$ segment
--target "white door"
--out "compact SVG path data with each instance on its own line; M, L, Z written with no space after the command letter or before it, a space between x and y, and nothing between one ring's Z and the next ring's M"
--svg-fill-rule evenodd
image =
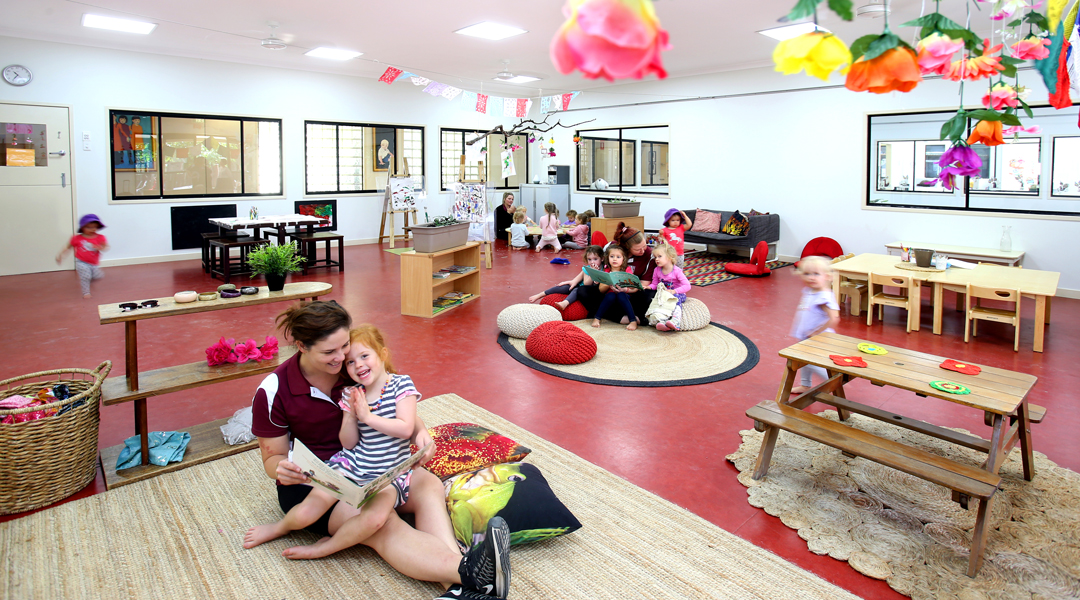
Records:
M70 151L69 108L53 107L0 102L0 276L73 269L74 263L70 252L60 266L55 261L55 257L74 233L72 173Z

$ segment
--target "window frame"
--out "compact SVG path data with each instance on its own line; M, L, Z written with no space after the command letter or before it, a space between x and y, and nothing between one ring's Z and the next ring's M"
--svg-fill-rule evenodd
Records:
M583 186L580 180L584 143L577 144L575 150L575 160L578 170L574 178L574 191L582 193L603 194L615 193L629 195L670 196L671 185L670 180L670 141L664 142L649 140L626 139L623 132L627 130L658 129L663 128L668 130L669 138L671 128L669 124L657 125L624 126L579 130L575 130L575 135L583 141L589 140L614 141L620 143L619 158L620 180L617 185L612 182L608 182L608 188L604 190L596 190L589 187L591 184ZM669 175L667 184L638 184L637 170L639 154L638 147L643 140L653 144L668 144ZM624 165L623 154L621 144L627 142L631 143L634 151L631 160L632 183L628 184L623 183ZM588 136L592 132L610 132L618 131L617 138L604 138ZM646 191L637 189L625 190L624 187L636 188L643 187L667 187L669 191ZM586 155L585 164L593 164Z
M365 187L359 190L341 190L341 142L340 128L345 127L380 129L395 129L395 147L398 130L420 130L420 152L423 162L420 166L420 173L414 172L415 165L409 165L410 177L423 177L426 171L426 127L422 125L378 123L365 123L359 122L304 119L303 123L304 143L304 187L303 198L316 198L326 196L354 196L378 194L384 193L386 187L369 189ZM334 168L336 183L336 190L318 191L310 191L308 187L309 178L308 165L308 125L335 126L335 144L334 149L335 163ZM395 148L396 152L395 160L402 155L403 150ZM376 171L381 173L386 171Z
M440 127L439 134L439 172L440 192L453 192L452 188L447 188L446 178L447 174L444 170L443 159L444 146L443 132L461 133L461 149L458 155L465 154L465 148L468 136L476 136L486 133L479 130L449 127ZM525 142L522 146L525 151L525 163L524 182L529 183L531 174L530 149L527 139L530 134L526 132L513 135L526 137ZM492 186L493 180L487 180L487 189L494 190L518 190L521 184L515 185L509 185L509 178L501 178L501 185ZM505 134L489 133L485 135L490 139L493 136L501 136ZM455 170L452 175L453 182L457 182L457 171ZM490 167L490 159L485 162L485 170ZM489 159L492 155L490 146L486 155ZM454 169L461 163L456 163ZM466 169L470 168L466 164Z
M1056 155L1057 139L1076 139L1080 140L1080 134L1076 135L1059 135L1050 137L1051 158L1050 173L1050 197L1074 199L1080 197L1080 194L1074 193L1075 194L1056 193L1056 186L1055 181L1057 180L1055 174L1056 162L1054 159Z
M651 146L661 145L667 148L668 156L668 169L670 172L670 142L655 141L647 140L641 140L641 155L643 159L646 155L645 145L648 144ZM668 174L669 183L645 183L647 175L650 181L655 179L657 175L649 175L642 170L640 187L662 187L670 185L670 174ZM659 158L657 158L657 162L659 165ZM657 150L658 154L659 157L659 149Z
M279 118L244 115L233 115L167 112L154 110L107 108L109 160L109 204L121 204L153 202L185 202L225 198L285 198L285 183L283 129L283 119ZM278 124L278 166L280 191L272 193L245 192L228 194L219 193L211 194L188 194L166 195L164 188L164 154L165 142L161 125L161 118L194 119L229 121L237 121L239 125L240 164L239 179L242 190L245 184L244 124L248 122L269 122ZM116 152L112 151L113 137L112 125L114 116L126 116L132 114L148 116L158 122L152 143L157 145L156 167L153 171L157 176L159 191L158 195L126 196L117 196L116 175Z

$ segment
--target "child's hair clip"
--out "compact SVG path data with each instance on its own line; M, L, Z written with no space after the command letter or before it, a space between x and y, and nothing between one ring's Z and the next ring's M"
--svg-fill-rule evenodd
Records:
M567 258L556 257L556 258L551 259L550 264L561 264L566 265L570 264L570 262Z

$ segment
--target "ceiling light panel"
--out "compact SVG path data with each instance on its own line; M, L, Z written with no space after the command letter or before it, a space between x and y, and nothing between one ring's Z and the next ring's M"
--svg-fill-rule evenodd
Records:
M806 22L758 31L761 34L774 39L782 41L815 31L829 32L830 31L811 22Z
M89 14L84 14L82 20L82 25L87 27L104 29L139 34L149 34L156 28L157 24L137 21L127 19Z
M526 33L528 31L518 28L486 21L455 31L454 33L491 40L500 40Z
M354 51L334 48L318 47L305 53L305 55L319 58L323 58L335 60L349 60L362 55L362 53Z

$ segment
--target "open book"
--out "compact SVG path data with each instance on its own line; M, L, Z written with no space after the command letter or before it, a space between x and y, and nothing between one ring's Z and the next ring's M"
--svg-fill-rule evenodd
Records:
M376 494L398 477L412 468L423 456L427 446L405 459L370 482L362 486L357 484L341 473L328 466L308 449L299 439L294 439L288 460L298 466L311 480L312 484L321 488L334 497L357 509L369 501Z
M631 273L621 272L605 272L587 266L582 269L595 283L602 283L611 286L618 286L628 288L632 288L643 289L639 278Z

